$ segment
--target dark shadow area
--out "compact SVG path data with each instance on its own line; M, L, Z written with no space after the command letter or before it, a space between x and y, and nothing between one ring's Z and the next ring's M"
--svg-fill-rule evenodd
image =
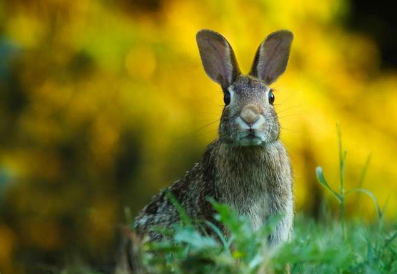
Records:
M389 68L397 68L397 37L396 33L397 29L397 18L394 5L392 1L385 1L383 0L374 2L370 1L351 0L351 5L350 14L347 21L347 26L351 29L368 35L375 40L379 47L381 58L381 67L386 69Z

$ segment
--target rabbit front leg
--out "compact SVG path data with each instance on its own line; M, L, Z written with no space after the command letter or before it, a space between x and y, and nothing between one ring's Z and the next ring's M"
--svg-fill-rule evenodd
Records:
M293 203L292 196L290 200L284 201L283 206L280 207L280 204L276 202L269 206L270 215L277 216L282 216L282 218L277 224L272 232L269 236L268 241L270 246L276 246L286 241L290 240L292 231L293 223Z

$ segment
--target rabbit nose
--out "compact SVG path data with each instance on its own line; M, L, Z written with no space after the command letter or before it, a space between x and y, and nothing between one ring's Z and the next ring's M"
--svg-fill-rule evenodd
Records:
M259 118L259 113L260 113L259 109L256 105L252 104L249 104L243 108L240 114L241 119L247 124L250 126L252 126Z

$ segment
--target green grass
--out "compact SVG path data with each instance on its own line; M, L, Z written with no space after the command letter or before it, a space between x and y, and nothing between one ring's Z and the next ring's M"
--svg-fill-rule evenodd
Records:
M319 183L333 196L340 205L339 212L332 212L325 208L323 218L317 222L307 216L297 215L294 224L294 229L291 241L285 243L274 249L269 249L266 245L266 239L282 216L274 216L258 231L253 230L248 220L231 209L226 205L210 200L216 211L215 219L226 227L230 234L227 238L213 223L205 222L200 225L189 219L187 214L171 195L167 196L176 207L181 217L181 222L171 229L162 232L167 236L167 240L159 242L149 242L142 245L141 255L145 269L139 273L158 274L235 274L285 273L287 264L290 269L290 273L314 273L318 274L327 273L361 273L365 274L376 273L397 273L397 223L386 223L383 219L383 213L375 196L368 190L362 187L363 183L370 161L370 156L363 167L362 175L357 187L352 189L345 189L345 181L344 174L347 152L343 150L340 128L338 124L339 154L339 190L334 190L327 181L321 167L317 167L316 172ZM345 214L345 205L350 193L362 193L369 196L373 201L377 214L377 219L370 224L357 220L347 220ZM215 237L208 236L201 227L205 225L211 228ZM130 213L126 210L127 222L132 225Z
M176 225L169 240L145 244L145 251L144 260L148 273L238 273L246 274L250 273L268 273L269 269L277 273L284 273L286 263L290 264L291 273L397 273L397 234L390 226L386 225L381 228L377 225L370 226L357 222L346 222L343 231L339 221L317 223L310 219L300 216L296 218L293 236L291 241L274 250L268 250L266 246L266 239L279 218L274 218L270 223L257 232L252 230L248 220L239 216L225 205L213 203L218 212L217 218L230 230L230 236L227 240L220 234L216 240L202 233L192 226L186 226Z
M281 217L277 215L259 230L255 232L251 227L249 221L225 205L211 201L217 213L215 218L228 229L231 235L227 238L212 224L207 222L217 236L217 240L203 233L203 229L192 226L192 221L188 219L180 206L176 205L183 221L167 232L168 240L160 242L145 243L143 258L148 273L156 274L175 273L173 274L200 273L206 274L215 273L219 274L226 273L252 274L261 273L284 273L287 263L292 273L397 273L397 234L395 224L384 224L383 213L375 196L369 190L361 188L370 162L370 158L366 161L358 187L350 190L345 190L344 173L347 153L343 148L340 128L338 124L339 164L340 171L339 182L339 191L332 189L325 178L322 168L318 167L316 171L319 183L335 197L340 206L340 219L325 218L320 222L316 222L310 218L298 215L295 220L294 232L291 241L282 245L275 249L268 249L266 245L266 239ZM369 196L373 200L378 219L369 225L359 221L346 221L345 206L349 193L359 192ZM325 214L329 217L336 214Z

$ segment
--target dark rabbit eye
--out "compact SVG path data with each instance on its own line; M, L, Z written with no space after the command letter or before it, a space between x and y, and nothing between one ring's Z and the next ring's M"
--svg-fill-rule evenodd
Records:
M224 93L224 102L226 106L229 105L231 100L230 93L229 91L225 90Z
M273 105L274 101L275 101L275 97L272 90L270 89L268 93L268 99L270 104Z

